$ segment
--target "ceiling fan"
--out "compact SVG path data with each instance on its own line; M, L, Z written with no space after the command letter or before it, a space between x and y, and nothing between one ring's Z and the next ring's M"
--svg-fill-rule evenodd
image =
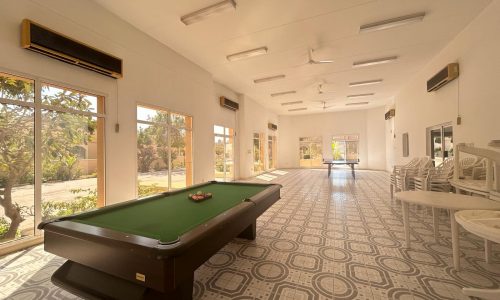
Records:
M333 60L316 60L313 58L313 54L314 50L311 48L309 48L308 55L309 60L308 61L309 64L322 64L333 63Z
M318 107L321 108L324 110L328 109L329 108L336 106L334 105L327 105L327 101L314 101L317 102L321 103L321 106Z

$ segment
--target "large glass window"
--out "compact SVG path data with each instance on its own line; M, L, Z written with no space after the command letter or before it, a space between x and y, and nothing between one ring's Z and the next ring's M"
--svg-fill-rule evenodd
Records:
M44 220L84 211L93 208L104 205L104 98L99 96L16 76L0 73L0 154L0 220L0 244L6 242L39 234L35 229L35 225Z
M138 181L138 195L139 197L155 194L166 191L183 188L192 184L192 117L176 113L161 109L157 109L139 105L137 108L137 159Z
M299 140L299 145L300 159L299 163L300 167L318 167L322 166L322 137L300 137Z
M277 147L276 140L276 136L268 136L268 169L275 169L276 167Z
M254 133L253 140L253 156L254 167L253 169L255 175L264 171L264 158L265 160L264 151L264 135L261 133Z
M343 161L348 160L353 160L357 161L359 157L359 135L337 135L332 137L331 147L332 153L332 160L341 160Z
M220 181L230 181L234 180L234 129L216 125L214 126L215 158L215 180Z

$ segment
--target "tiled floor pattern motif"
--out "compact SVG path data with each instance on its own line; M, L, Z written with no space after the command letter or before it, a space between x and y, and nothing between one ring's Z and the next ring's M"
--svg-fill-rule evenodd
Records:
M451 299L466 299L461 293L461 287L500 288L500 247L494 244L494 257L497 263L485 264L483 257L483 241L462 230L460 238L463 270L457 273L452 267L451 245L449 219L444 211L440 218L441 237L438 242L434 241L430 210L413 206L411 217L412 249L406 249L403 244L403 229L400 204L390 200L388 189L388 174L384 172L368 171L357 171L357 180L352 180L349 170L334 170L331 178L327 178L325 170L292 170L287 174L279 175L272 181L283 184L282 199L258 219L258 238L254 241L237 239L227 245L195 272L194 299ZM44 252L41 245L0 259L0 298L13 299L77 299L76 297L52 285L49 277L63 263L63 259Z

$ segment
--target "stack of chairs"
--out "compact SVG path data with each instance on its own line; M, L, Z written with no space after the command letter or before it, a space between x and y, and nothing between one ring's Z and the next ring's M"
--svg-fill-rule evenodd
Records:
M451 192L451 185L449 181L453 176L454 168L454 158L450 157L445 159L440 165L434 168L429 168L423 175L414 178L414 190L432 191L445 192Z
M411 168L407 168L402 171L399 175L396 175L396 191L406 191L415 189L415 178L424 176L433 166L432 161L429 157L421 157L419 163L415 167Z
M391 175L390 180L390 186L391 198L393 198L394 192L404 191L414 186L413 178L422 174L424 171L432 166L432 162L429 157L413 158L408 164L395 166Z
M463 159L462 159L460 163L461 163L461 171L459 175L461 177L466 177L474 179L485 179L486 167L486 159L484 158L472 157L467 157Z

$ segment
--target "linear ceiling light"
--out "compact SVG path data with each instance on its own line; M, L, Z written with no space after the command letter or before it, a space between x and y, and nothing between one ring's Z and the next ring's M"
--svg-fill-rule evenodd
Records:
M254 83L261 83L271 81L277 80L285 78L285 76L286 75L283 74L279 75L267 77L256 79L255 78Z
M232 54L231 54L227 56L226 57L228 61L235 61L244 59L256 56L267 54L268 48L266 47L259 47L261 48L257 48Z
M372 96L375 94L373 93L366 93L362 94L356 94L346 96L349 98L356 98L363 97Z
M355 102L351 103L347 103L344 105L348 106L361 105L365 105L369 103L370 102Z
M207 7L198 10L188 14L181 17L181 21L186 25L189 25L201 21L205 20L205 19L217 14L236 9L236 4L234 0L226 0L219 2Z
M389 56L391 57L386 57L368 60L362 61L358 61L353 63L353 68L361 67L365 67L375 65L393 62L394 61L398 59L398 56Z
M425 12L421 12L398 17L384 20L371 23L360 26L360 33L367 32L382 30L388 29L413 23L422 21L425 16Z
M362 86L369 85L378 84L382 82L384 80L380 79L375 79L377 80L370 80L366 81L354 82L349 83L349 86L352 87Z
M290 105L299 104L303 103L303 101L293 101L291 102L287 102L281 103L282 106L286 106Z
M284 92L272 93L271 96L272 97L282 96L290 94L294 94L297 92L295 91L286 91Z
M299 111L307 110L307 108L304 107L302 108L289 109L288 111L290 112Z

